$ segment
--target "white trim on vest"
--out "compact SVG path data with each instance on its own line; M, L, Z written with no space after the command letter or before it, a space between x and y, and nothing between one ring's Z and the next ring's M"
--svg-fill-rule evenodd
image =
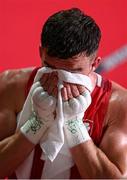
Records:
M100 74L96 74L97 76L97 86L101 87L102 81L102 76Z

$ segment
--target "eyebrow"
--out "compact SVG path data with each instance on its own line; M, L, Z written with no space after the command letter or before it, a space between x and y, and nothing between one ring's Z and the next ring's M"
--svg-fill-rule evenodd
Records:
M82 68L76 68L74 69L69 69L68 71L72 72L81 71L82 71ZM44 60L44 64L48 67L50 67L54 69L58 69L54 66L49 64L45 61ZM65 70L67 69L62 69Z

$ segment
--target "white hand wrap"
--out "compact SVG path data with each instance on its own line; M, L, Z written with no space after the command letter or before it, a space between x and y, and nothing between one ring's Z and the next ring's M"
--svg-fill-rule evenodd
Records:
M63 105L64 113L65 122L64 127L65 132L67 140L69 147L73 147L90 139L91 139L85 126L83 122L84 113L91 103L91 96L88 90L86 89L84 93L76 98L73 98L68 101L65 101Z
M37 84L38 82L34 84L34 87L37 87L31 90L32 99L32 103L33 109L31 114L29 118L25 124L21 127L21 131L33 144L37 144L46 131L53 121L54 119L54 114L53 114L55 110L56 106L56 100L53 96L49 96L47 92L45 92L41 86Z

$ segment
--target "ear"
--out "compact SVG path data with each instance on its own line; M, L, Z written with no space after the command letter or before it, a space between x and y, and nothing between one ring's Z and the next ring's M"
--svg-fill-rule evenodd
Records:
M42 47L43 46L39 45L39 53L41 60L42 58Z
M46 48L43 48L40 44L39 49L39 54L42 61L44 61L46 56Z
M93 63L92 64L92 68L94 72L99 65L101 61L101 57L96 57Z
M40 45L39 48L39 53L41 60L42 66L44 66L44 63L46 55L46 49L44 48Z

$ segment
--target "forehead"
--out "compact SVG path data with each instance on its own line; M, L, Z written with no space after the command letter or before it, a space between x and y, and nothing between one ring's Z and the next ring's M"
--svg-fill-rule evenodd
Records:
M75 58L64 59L60 59L52 57L48 57L48 55L45 59L44 63L46 63L44 64L53 68L59 69L63 69L73 71L71 70L75 71L80 70L87 68L87 67L89 63L89 62L88 58L84 56L80 56Z

